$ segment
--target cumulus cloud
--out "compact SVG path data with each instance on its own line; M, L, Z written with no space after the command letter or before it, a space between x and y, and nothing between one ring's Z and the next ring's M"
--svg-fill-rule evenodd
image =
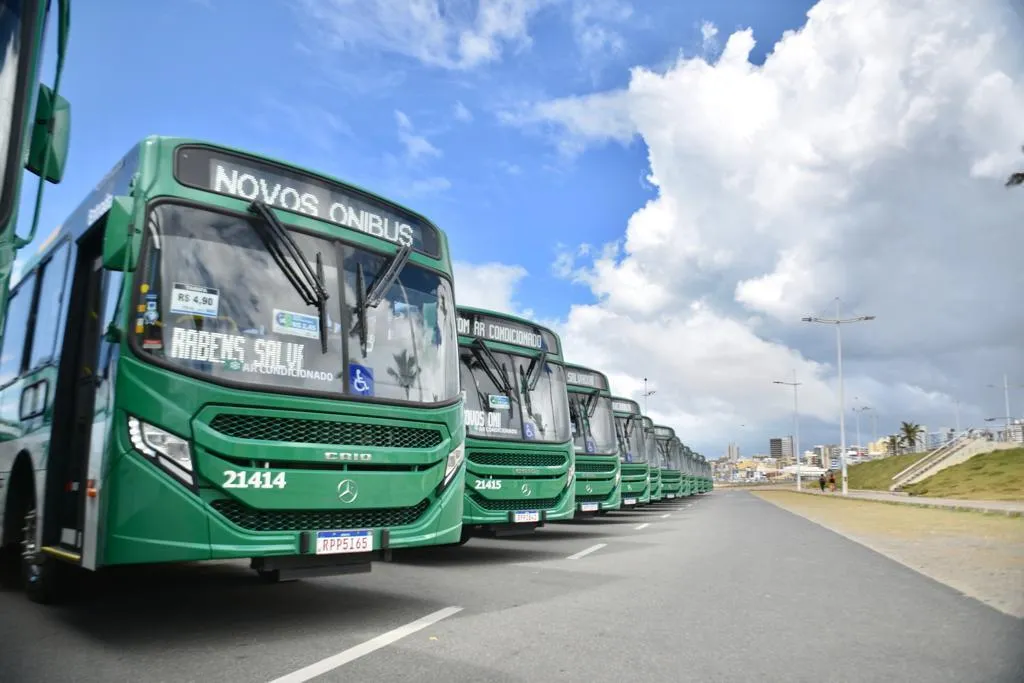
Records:
M456 101L453 111L453 114L456 119L463 122L470 122L474 119L472 112L460 101Z
M453 265L456 288L457 305L477 307L504 313L530 316L532 311L522 309L515 298L515 293L518 285L528 274L527 270L521 266L493 262L481 264L473 264L457 261Z
M657 197L635 212L617 243L572 249L558 259L556 271L591 288L597 303L573 307L559 327L576 360L601 367L634 391L645 374L660 385L651 409L656 418L678 425L699 442L726 442L741 424L786 433L792 395L770 382L798 372L805 412L827 423L836 415L834 330L800 323L802 315L834 315L835 297L842 297L842 315L873 313L878 320L844 329L847 400L875 406L883 431L903 419L925 423L932 429L953 425L954 400L961 400L964 424L1002 412L1000 397L984 387L1008 372L1024 383L1024 321L1019 302L1024 286L1024 193L1002 187L1006 176L1019 165L1024 131L1024 25L1007 0L822 0L809 11L805 28L784 35L760 67L748 61L756 40L751 29L732 33L713 64L704 56L681 58L662 74L636 67L626 89L536 103L505 115L506 123L546 129L561 148L575 153L593 144L644 140ZM714 41L718 34L705 25L702 36Z
M425 136L415 133L410 117L400 110L396 110L395 114L398 130L398 136L405 149L408 160L414 161L424 158L443 156L441 150L434 146Z
M430 66L456 70L471 69L500 59L507 48L523 49L531 45L527 29L529 19L551 0L295 0L304 17L327 46L342 49L359 49L368 48L405 56Z

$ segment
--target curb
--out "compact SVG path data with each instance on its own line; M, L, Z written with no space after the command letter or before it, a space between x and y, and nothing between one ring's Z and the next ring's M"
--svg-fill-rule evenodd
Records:
M976 512L989 515L1005 516L1015 518L1024 516L1024 510L1018 510L969 505L945 505L919 500L881 500L854 496L845 498L847 500L855 500L867 502L903 506L911 506L965 512ZM793 492L801 494L828 498L833 497L809 491L798 491L794 489L788 489ZM842 498L842 494L838 494L838 498Z

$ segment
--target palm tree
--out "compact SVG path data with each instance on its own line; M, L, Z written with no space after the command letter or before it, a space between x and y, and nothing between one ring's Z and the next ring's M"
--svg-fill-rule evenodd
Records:
M419 376L421 371L418 365L417 359L414 355L410 355L407 349L402 349L399 353L393 355L397 370L394 368L388 368L387 373L393 378L399 386L403 388L408 400L410 393L410 389Z
M890 455L897 455L900 451L901 446L903 442L899 434L894 434L887 437L886 445Z
M900 436L904 444L913 452L917 444L921 439L923 429L919 424L903 421L900 427Z
M1024 186L1024 171L1018 171L1011 174L1008 178L1005 184L1006 187ZM1022 152L1024 152L1024 146L1022 146Z

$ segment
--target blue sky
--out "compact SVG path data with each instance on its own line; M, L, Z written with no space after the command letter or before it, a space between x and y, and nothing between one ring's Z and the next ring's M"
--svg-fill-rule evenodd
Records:
M616 53L606 48L584 58L574 39L571 2L554 3L530 18L530 46L507 48L500 59L469 69L448 69L366 46L327 50L323 36L312 31L299 1L179 0L157 3L98 0L88 9L76 4L63 89L73 108L72 162L62 185L48 187L40 237L66 216L125 150L147 134L167 134L201 138L273 155L338 176L405 203L430 217L448 233L456 259L472 263L495 261L520 264L530 272L517 294L522 304L546 319L563 316L570 302L593 300L589 291L549 274L558 244L601 243L621 237L629 216L654 195L643 180L648 168L643 143L603 145L582 159L568 159L551 148L541 133L517 130L498 119L502 109L519 103L626 86L631 66L664 67L680 55L702 50L701 22L712 21L726 33L734 27L754 26L761 42L753 57L759 61L783 31L801 26L810 2L635 2L630 17L613 22L623 48ZM406 133L426 142L414 160L402 139L397 110L412 124ZM460 101L472 119L454 115ZM43 66L45 79L52 73L52 60Z

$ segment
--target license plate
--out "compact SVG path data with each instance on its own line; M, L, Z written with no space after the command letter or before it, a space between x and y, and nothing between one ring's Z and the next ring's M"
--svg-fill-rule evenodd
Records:
M668 499L673 499L676 497L675 494L671 493L670 492L667 496Z
M581 503L581 511L586 512L593 511L597 511L599 508L599 504L592 502Z
M513 518L514 523L521 523L540 522L540 511L514 511Z
M638 502L636 498L626 498L622 501L624 505L634 505Z
M345 530L343 531L318 531L316 537L316 554L320 555L333 554L358 553L369 552L373 550L373 530Z

